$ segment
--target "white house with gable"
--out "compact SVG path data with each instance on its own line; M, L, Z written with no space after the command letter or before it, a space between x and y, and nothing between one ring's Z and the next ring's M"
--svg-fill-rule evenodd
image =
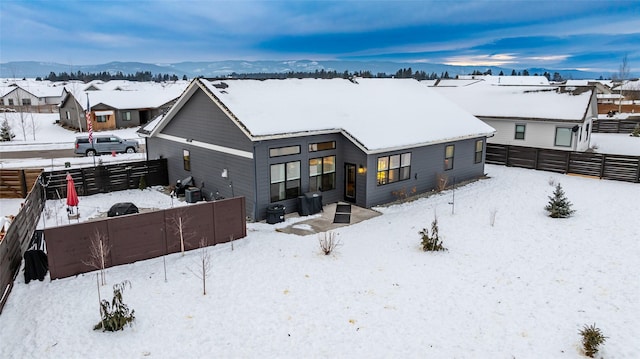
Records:
M586 151L590 146L592 121L598 117L596 91L591 90L578 94L562 92L555 86L519 86L511 85L505 86L480 83L461 87L432 87L436 91L497 130L494 136L488 139L489 143L572 151Z

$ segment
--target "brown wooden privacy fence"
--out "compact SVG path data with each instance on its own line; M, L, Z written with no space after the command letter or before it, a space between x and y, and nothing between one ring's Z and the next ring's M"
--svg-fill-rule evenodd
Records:
M640 183L640 156L631 156L578 152L574 152L495 144L487 144L486 163L563 173L569 173L595 177L605 179Z
M46 185L46 195L47 199L65 198L67 184L66 177L67 173L71 174L79 196L83 196L129 189L134 189L139 187L140 178L144 177L148 186L159 185L168 185L167 159L154 160L122 163L107 165L100 165L93 167L78 168L48 172L44 173L43 180Z
M592 132L597 133L631 133L634 131L635 127L640 125L640 119L634 120L631 119L627 120L605 120L599 119L593 121Z
M0 198L24 198L27 196L28 192L33 186L43 169L2 169L0 172Z
M43 232L47 248L50 275L51 279L63 278L92 271L97 269L86 264L91 261L90 248L92 240L101 235L109 252L106 262L106 267L114 266L157 257L181 251L181 245L177 222L181 219L184 227L183 231L185 250L199 248L201 239L205 240L207 246L223 243L246 236L245 202L244 196L210 202L202 202L187 206L145 213L116 217L47 229Z
M35 231L37 222L43 209L45 201L43 197L43 191L40 183L36 181L24 201L24 204L11 223L4 237L0 242L0 314L12 288L14 280L18 273L24 252L27 250L32 236Z

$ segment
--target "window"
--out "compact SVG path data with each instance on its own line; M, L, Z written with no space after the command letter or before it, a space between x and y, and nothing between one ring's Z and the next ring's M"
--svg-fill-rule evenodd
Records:
M23 106L30 106L31 104L31 99L27 98L26 99L22 99L22 101L21 101Z
M587 124L586 127L586 136L585 141L589 139L590 129L590 124Z
M570 128L558 127L556 128L555 141L555 146L567 147L571 147L572 137L572 129Z
M484 141L482 140L477 140L475 146L475 163L479 163L482 162L483 154L483 149Z
M335 180L335 168L336 156L327 156L325 157L309 159L309 191L326 191L336 189Z
M330 141L326 142L314 143L309 144L309 148L308 151L311 152L321 151L326 150L335 149L336 147L336 142L334 141Z
M445 148L445 155L444 168L445 170L449 170L453 169L454 161L454 145L447 145Z
M131 121L131 112L129 111L125 111L127 112L123 112L122 115L123 121Z
M410 178L411 153L405 153L388 156L378 157L377 170L377 184L382 185L408 179Z
M522 140L526 139L525 138L525 135L526 125L522 124L516 124L515 127L515 139Z
M101 123L107 122L107 120L108 116L104 115L96 115L96 122L103 122Z
M190 165L190 151L188 150L183 150L183 160L184 170L189 171L191 170Z
M0 105L4 105L4 99L0 98Z
M14 100L12 99L8 99L8 104L9 106L13 106L14 104Z
M298 144L298 146L294 146L275 148L270 148L269 153L270 157L276 157L290 155L296 154L300 154L301 150L301 148Z
M70 120L70 112L68 111L66 111L66 120Z
M271 165L270 172L271 172L270 181L271 185L270 186L271 202L274 202L286 199L293 199L298 197L300 193L300 161L295 161L284 163Z

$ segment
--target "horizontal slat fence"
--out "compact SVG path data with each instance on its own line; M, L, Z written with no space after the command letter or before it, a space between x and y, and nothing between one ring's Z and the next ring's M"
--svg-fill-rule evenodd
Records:
M570 173L612 180L640 183L640 156L632 156L579 152L574 152L495 144L487 144L486 163L547 171L561 173Z
M12 221L4 237L0 242L0 314L12 289L14 280L18 273L24 252L27 250L44 206L43 190L39 182L35 181L20 210Z
M634 131L635 127L640 125L640 119L630 120L607 120L599 119L593 121L592 132L597 133L631 133Z
M0 172L0 198L24 198L27 196L29 189L31 189L42 171L42 169L2 169Z
M65 198L67 184L66 177L67 173L71 175L74 181L78 195L83 196L129 189L134 189L139 187L140 178L145 177L147 186L162 185L168 185L167 159L154 160L122 163L92 167L79 168L46 172L43 176L46 186L46 193L47 199Z

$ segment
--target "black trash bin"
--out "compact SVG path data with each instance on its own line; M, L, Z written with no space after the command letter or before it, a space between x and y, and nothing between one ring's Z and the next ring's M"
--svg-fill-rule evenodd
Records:
M311 211L309 205L309 201L308 201L306 196L302 195L303 196L298 196L297 204L298 206L298 214L301 216L307 216L311 214Z
M268 224L273 224L281 222L285 221L284 220L285 210L285 206L280 204L275 204L273 205L269 205L267 208L267 218L266 220Z

